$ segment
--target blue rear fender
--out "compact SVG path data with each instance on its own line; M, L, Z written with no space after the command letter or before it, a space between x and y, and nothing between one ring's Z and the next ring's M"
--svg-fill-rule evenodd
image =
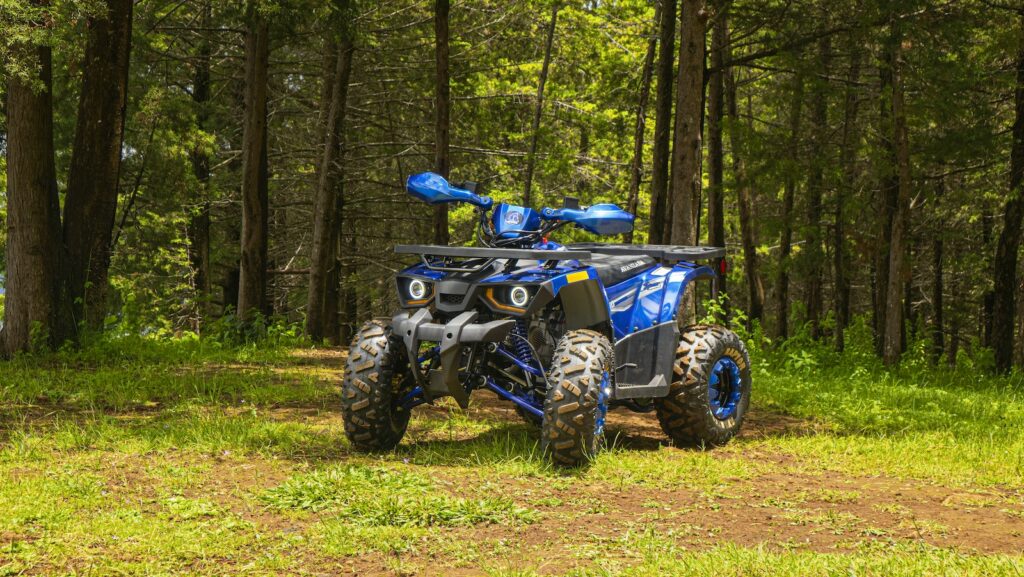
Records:
M671 267L657 266L641 274L606 289L614 334L616 340L657 325L675 321L682 296L692 281L703 279L714 279L716 275L712 268L684 262L680 262Z

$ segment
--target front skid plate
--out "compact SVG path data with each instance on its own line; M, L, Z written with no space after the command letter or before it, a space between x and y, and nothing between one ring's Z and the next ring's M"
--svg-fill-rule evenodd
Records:
M463 312L446 324L435 323L428 309L419 309L413 314L402 312L392 318L392 332L403 339L413 373L426 398L430 400L438 396L451 395L463 409L468 408L469 394L459 379L459 367L462 358L461 346L468 343L500 342L505 339L516 322L511 319L493 321L486 323L473 323L479 313L475 311ZM430 370L427 382L422 382L418 360L419 348L422 341L439 342L440 367Z

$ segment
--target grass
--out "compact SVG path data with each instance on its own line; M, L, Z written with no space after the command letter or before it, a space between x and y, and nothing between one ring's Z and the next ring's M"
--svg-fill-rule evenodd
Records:
M850 352L839 356L816 344L795 342L767 353L755 344L754 433L715 451L681 450L624 437L582 471L554 471L539 452L537 435L509 410L464 413L446 406L416 412L406 441L393 453L363 456L349 450L335 408L341 362L337 356L281 345L232 347L201 339L108 341L43 357L22 357L0 369L0 575L266 575L317 572L343 573L446 574L457 569L491 575L635 576L673 574L702 575L809 575L1024 575L1024 390L1019 376L991 378L966 365L955 370L933 369L914 357L892 372L879 367L854 333ZM982 521L1002 532L975 542L969 535Z

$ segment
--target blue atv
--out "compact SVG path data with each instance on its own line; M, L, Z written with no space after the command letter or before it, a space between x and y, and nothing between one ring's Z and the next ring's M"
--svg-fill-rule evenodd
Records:
M540 429L543 450L559 465L576 466L594 455L602 446L607 411L620 406L638 412L655 411L665 433L678 445L720 446L738 433L748 408L751 388L750 363L744 343L732 332L720 326L696 325L681 327L683 295L694 280L708 279L717 292L717 273L724 270L724 248L589 243L564 246L548 239L551 233L570 224L597 235L615 235L631 231L634 217L611 203L581 208L576 199L566 198L563 208L540 210L495 202L477 194L473 182L456 187L434 173L423 173L408 178L408 193L429 204L463 202L475 206L479 217L478 247L397 245L396 253L419 256L419 262L396 275L400 311L389 321L374 320L362 327L351 345L343 387L343 414L346 434L355 448L365 451L389 451L403 439L413 407L449 396L466 409L472 391L484 388L513 403L524 420ZM694 264L712 260L713 266Z

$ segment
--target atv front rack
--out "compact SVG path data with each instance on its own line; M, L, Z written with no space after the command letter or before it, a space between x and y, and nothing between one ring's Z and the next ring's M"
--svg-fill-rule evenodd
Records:
M718 260L726 257L726 249L722 247L696 246L659 245L584 243L579 243L568 246L569 250L584 250L596 254L642 256L647 256L666 263L673 263L683 261L692 262L704 260Z
M436 245L396 245L395 250L396 254L415 254L421 257L425 266L433 270L449 272L475 272L483 269L498 259L521 260L532 260L546 262L591 259L591 252L579 250L547 250L444 246ZM462 260L457 265L455 259Z

